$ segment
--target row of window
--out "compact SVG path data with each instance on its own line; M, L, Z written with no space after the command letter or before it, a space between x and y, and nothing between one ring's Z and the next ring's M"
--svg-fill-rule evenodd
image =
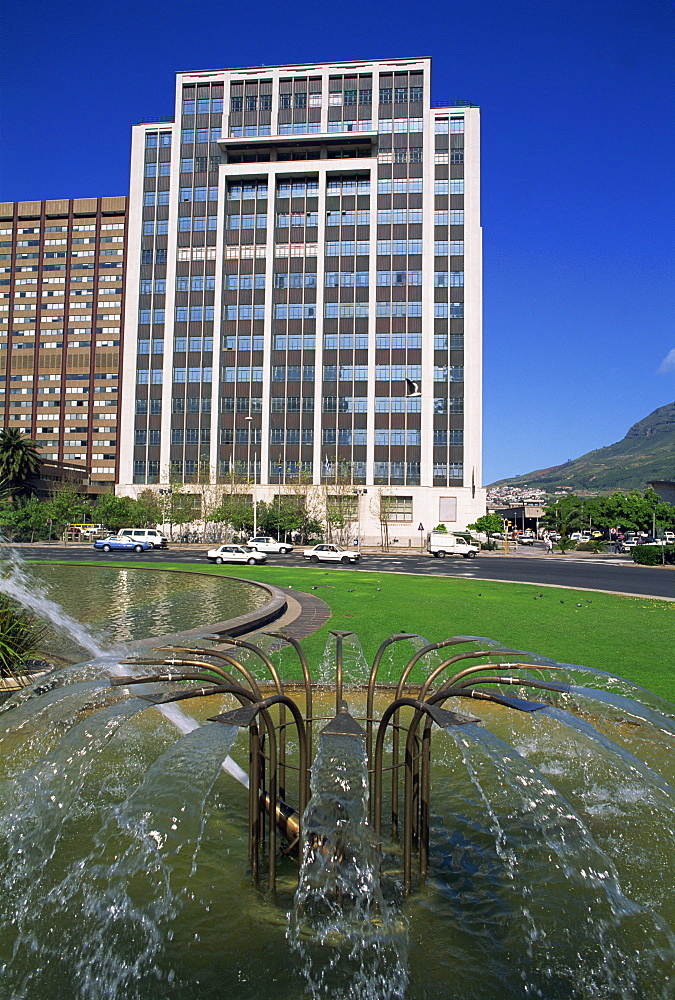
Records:
M159 146L164 147L171 146L171 141L172 137L170 132L163 132L161 133L147 133L145 144L147 148L155 148Z
M303 213L291 213L293 214L283 213L277 214L276 221L277 228L300 227L318 227L318 211ZM359 213L362 214L369 215L369 213Z
M179 200L183 202L196 201L217 201L218 197L218 186L198 186L196 187L181 187L179 191ZM162 196L168 192L161 192Z
M178 232L197 231L213 231L217 229L217 216L211 216L207 217L201 216L186 216L178 219ZM266 225L266 216L258 217L263 219L263 229ZM157 222L158 230L160 225L166 225L166 223ZM144 223L144 227L153 223Z
M240 336L227 336L223 338L223 346L225 350L253 351L263 351L264 339L262 336Z
M211 171L216 171L222 162L222 154L213 154L209 156L198 156L181 159L181 173L188 174L193 172L206 172L207 168Z
M248 230L256 228L262 229L266 229L267 225L267 215L262 213L257 215L251 214L246 214L242 215L236 214L229 215L227 219L227 228L230 230L240 230L238 229ZM313 224L317 225L318 221ZM301 225L304 223L297 223Z
M195 142L200 143L206 143L210 141L218 141L221 137L221 128L219 126L215 128L183 129L181 133L181 143L190 144Z
M193 99L185 99L183 102L183 114L194 114L195 112L199 114L212 113L223 113L223 98L204 98L196 101Z
M379 334L376 338L376 350L400 349L421 349L422 334L395 335ZM314 350L316 346L316 336L306 334L289 336L276 334L273 339L273 349L278 351L293 350ZM324 349L369 349L368 335L342 335L325 335L324 340ZM179 337L174 338L173 347L174 352L197 352L213 350L213 338L208 336ZM263 337L225 337L223 344L224 349L244 351L263 350ZM439 334L434 336L434 349L439 350L449 349L462 350L464 345L463 334ZM165 341L161 338L138 340L137 354L163 354ZM454 366L451 370L451 381L463 381L463 369ZM434 370L436 380L446 381L448 369L437 366ZM376 366L376 378L389 378L388 366ZM392 366L391 378L405 378L403 366ZM336 366L324 366L324 379L335 379ZM351 379L351 366L340 366L340 379ZM353 377L357 379L367 379L367 367L359 366ZM408 373L407 378L418 379L422 376ZM49 344L45 346L62 346L58 344Z
M411 146L409 147L397 147L393 150L381 150L378 154L378 162L383 164L400 163L422 163L422 146Z
M228 183L227 190L227 196L229 200L252 199L266 199L268 196L268 186L267 182L261 181L244 183L235 181Z
M380 118L378 125L378 133L390 133L421 132L423 131L423 118L408 118L386 119Z
M308 303L304 304L294 304L278 303L274 305L274 318L279 320L294 319L316 319L316 305ZM367 315L367 310L365 314L361 313L360 315Z
M437 118L435 121L435 134L459 134L464 132L464 118Z

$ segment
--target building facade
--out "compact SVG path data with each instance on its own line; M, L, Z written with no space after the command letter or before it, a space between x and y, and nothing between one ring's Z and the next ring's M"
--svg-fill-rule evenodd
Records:
M89 482L96 492L113 487L117 480L120 368L123 333L123 307L127 197L97 198L0 204L0 406L3 427L14 426L35 440L43 460L86 468Z
M379 540L383 519L397 538L419 541L419 527L463 527L486 510L481 482L481 235L479 201L479 110L468 103L431 105L430 59L404 59L179 73L177 77L175 121L141 123L133 129L129 214L128 257L119 492L135 494L151 485L244 482L266 502L301 485L321 494L353 496L353 519L363 542Z

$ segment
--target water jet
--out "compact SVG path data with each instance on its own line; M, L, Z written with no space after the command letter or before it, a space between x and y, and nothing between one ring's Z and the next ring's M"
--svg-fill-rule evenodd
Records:
M42 1000L58 992L81 998L339 997L364 999L454 997L630 998L666 998L672 986L673 939L675 707L617 677L504 647L497 640L457 635L431 642L407 632L384 638L372 665L360 662L354 633L333 632L322 669L307 663L300 644L281 630L233 642L216 638L195 648L174 645L59 672L0 708L2 771L0 965L8 997ZM192 720L181 737L159 711L176 705ZM297 672L282 677L278 663L283 647L296 651ZM244 769L249 787L221 771L228 754ZM378 682L386 661L396 684Z

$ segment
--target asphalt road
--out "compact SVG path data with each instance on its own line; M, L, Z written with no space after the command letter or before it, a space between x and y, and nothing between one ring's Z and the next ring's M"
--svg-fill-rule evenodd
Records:
M485 553L474 559L454 558L437 559L413 550L383 552L377 551L364 551L361 563L351 566L319 564L323 566L333 566L342 572L360 569L559 586L663 598L675 600L675 569L667 567L644 567L633 564L629 557L605 556L544 555L536 549L512 555ZM155 564L178 562L193 565L205 565L207 545L174 545L165 550L151 550L143 554L116 552L105 554L87 545L55 543L51 545L16 545L26 559L71 561L87 559L98 563L140 561ZM301 548L288 555L268 555L268 565L310 565L302 559Z

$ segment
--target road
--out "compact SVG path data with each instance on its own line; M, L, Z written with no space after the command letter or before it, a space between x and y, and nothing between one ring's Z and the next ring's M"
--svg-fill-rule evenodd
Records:
M645 567L634 565L628 556L547 556L535 549L512 555L485 552L475 559L452 558L436 559L414 550L364 551L361 563L354 566L335 566L341 573L359 569L559 586L670 599L675 601L675 569L671 567ZM50 545L16 545L26 559L71 561L87 559L97 563L139 561L160 565L169 562L195 566L206 564L206 545L173 546L165 550L152 550L141 555L120 552L107 554L94 550L88 545L54 543ZM289 555L268 555L268 565L310 565L302 559L301 548Z

